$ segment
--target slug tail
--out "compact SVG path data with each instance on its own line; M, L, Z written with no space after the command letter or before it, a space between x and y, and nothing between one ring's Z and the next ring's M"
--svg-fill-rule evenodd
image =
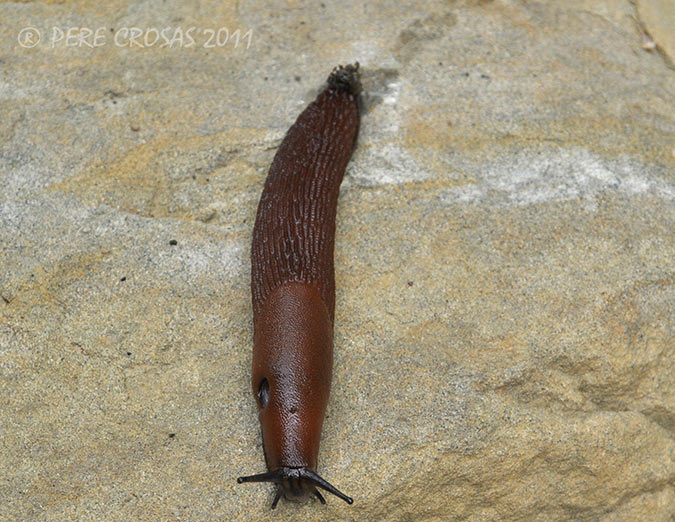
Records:
M341 90L357 96L361 91L361 86L359 74L359 62L355 62L355 64L344 65L340 65L334 68L327 81L329 88L336 90Z

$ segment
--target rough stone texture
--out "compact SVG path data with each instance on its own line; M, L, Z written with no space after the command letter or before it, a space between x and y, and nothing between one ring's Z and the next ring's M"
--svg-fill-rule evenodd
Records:
M642 0L636 3L638 19L646 36L645 45L647 49L653 47L663 54L665 59L671 67L674 67L675 49L675 5L669 0Z
M336 254L336 373L322 447L320 473L356 499L353 507L331 497L327 506L280 503L276 520L671 520L675 511L675 142L674 75L663 53L644 50L637 4L619 0L522 2L508 1L341 3L325 2L93 2L0 3L0 449L0 520L259 520L269 516L270 486L235 484L236 475L264 471L255 407L249 386L251 335L249 245L256 206L269 163L284 132L335 64L360 60L367 97L359 146L348 171L339 203ZM203 48L204 34L191 48L115 47L111 36L129 26L252 29L251 46ZM30 24L49 36L52 26L103 27L108 43L97 48L18 44L18 30ZM651 5L651 19L666 18Z

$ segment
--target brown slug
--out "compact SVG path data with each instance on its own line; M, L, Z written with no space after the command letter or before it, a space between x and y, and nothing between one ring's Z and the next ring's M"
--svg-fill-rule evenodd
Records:
M332 345L335 296L333 258L336 210L340 185L356 142L360 121L358 64L336 67L329 77L325 88L301 114L287 132L272 162L259 203L253 234L251 255L252 269L251 280L254 326L252 384L258 407L267 473L237 478L239 482L273 482L277 488L272 506L273 510L282 496L289 500L298 500L313 495L326 504L318 488L329 492L351 504L353 500L320 477L316 472L322 427L330 391L333 361Z

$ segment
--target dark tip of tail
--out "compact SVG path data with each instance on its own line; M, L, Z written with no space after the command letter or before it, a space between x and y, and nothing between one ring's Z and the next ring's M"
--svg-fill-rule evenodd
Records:
M361 91L361 85L359 77L359 63L355 61L355 64L344 65L340 65L334 68L327 81L329 88L348 92L354 95L358 95Z

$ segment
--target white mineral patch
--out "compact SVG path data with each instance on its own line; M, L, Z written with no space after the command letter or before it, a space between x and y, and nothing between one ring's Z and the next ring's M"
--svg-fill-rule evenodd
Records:
M587 150L578 148L535 153L527 151L515 155L511 154L482 165L466 165L462 168L479 181L473 184L450 189L444 194L445 203L476 203L490 200L496 204L523 206L555 201L582 199L592 202L601 194L608 191L621 193L632 196L648 193L655 196L670 199L675 198L675 187L663 179L659 179L655 172L650 176L648 167L626 156L610 159L603 158Z
M367 164L364 168L353 167L345 181L345 185L348 186L353 183L359 186L373 186L406 183L412 181L418 181L429 178L430 174L419 167L417 163L404 148L394 143L385 143L376 148L370 149L368 153Z

